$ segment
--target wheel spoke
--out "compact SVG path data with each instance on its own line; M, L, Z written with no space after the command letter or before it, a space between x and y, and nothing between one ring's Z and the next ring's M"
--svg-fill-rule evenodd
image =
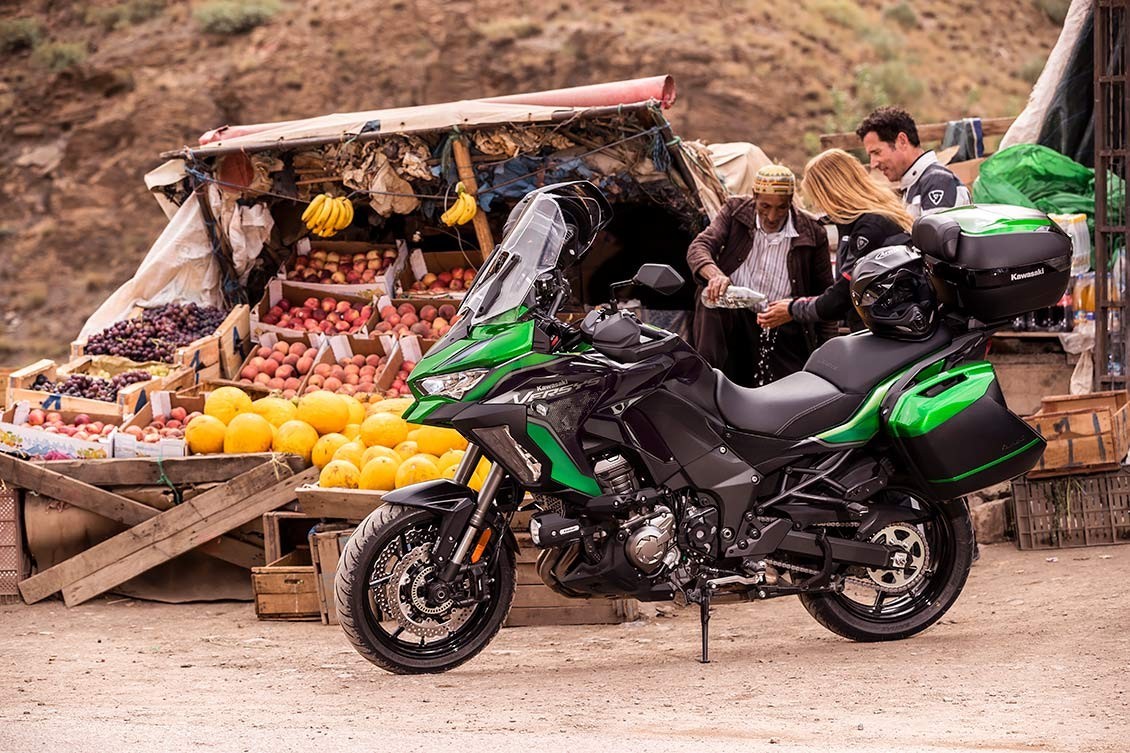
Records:
M885 601L887 594L885 591L878 590L880 591L876 591L876 597L871 609L872 613L878 615L881 611L883 602Z
M377 588L391 580L392 576L391 574L387 574L379 577L375 577L370 581L369 586L371 588Z
M405 628L402 626L398 626L396 630L392 634L391 632L390 638L394 640L396 639L404 632Z

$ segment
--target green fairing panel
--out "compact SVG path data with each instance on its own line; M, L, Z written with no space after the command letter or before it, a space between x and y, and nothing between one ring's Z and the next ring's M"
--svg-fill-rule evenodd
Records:
M405 421L413 423L426 423L427 416L443 405L454 401L449 398L434 396L430 396L416 400L402 415Z
M427 376L475 368L492 367L531 351L533 342L534 322L530 321L483 324L473 327L467 338L452 343L441 350L428 352L416 366L414 373ZM463 358L459 354L474 348ZM483 345L486 340L490 344Z
M964 235L978 236L1039 231L1052 225L1052 221L1044 214L1036 210L1021 207L992 205L968 205L938 212L957 221Z
M601 492L600 488L595 479L580 470L561 446L547 429L537 424L527 422L527 430L531 438L551 461L550 477L555 481L590 496L598 496Z
M983 361L963 365L938 374L922 382L898 398L888 423L893 434L899 437L912 437L924 435L934 430L984 396L996 378L991 364ZM944 383L953 381L949 386Z
M895 375L874 389L863 404L847 422L815 436L815 438L824 442L835 444L859 444L867 442L877 434L880 428L879 408L888 390L901 375Z

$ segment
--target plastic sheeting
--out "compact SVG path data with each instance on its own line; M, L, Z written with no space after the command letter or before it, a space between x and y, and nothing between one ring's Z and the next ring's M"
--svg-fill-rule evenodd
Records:
M180 207L151 248L132 278L120 287L91 315L80 332L79 340L85 342L88 337L127 317L135 306L153 307L171 303L196 303L200 305L222 306L220 270L212 255L211 246L198 202L192 199Z
M981 165L980 174L973 187L973 198L976 203L1008 204L1036 208L1042 211L1069 214L1082 213L1093 219L1094 213L1094 171L1049 148L1032 144L1020 144L996 153Z
M1084 165L1093 166L1093 90L1092 0L1073 0L1066 17L1063 28L1042 72L1032 90L1025 108L1002 139L1000 149L1020 144L1040 143L1069 156Z

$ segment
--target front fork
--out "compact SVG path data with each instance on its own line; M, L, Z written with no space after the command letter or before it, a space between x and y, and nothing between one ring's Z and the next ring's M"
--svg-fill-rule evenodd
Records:
M450 559L443 567L440 573L440 580L447 583L453 582L459 573L486 520L488 510L494 501L505 474L500 464L495 463L491 467L479 493L477 503ZM458 484L466 485L471 478L482 454L481 447L471 442L464 453L453 480Z

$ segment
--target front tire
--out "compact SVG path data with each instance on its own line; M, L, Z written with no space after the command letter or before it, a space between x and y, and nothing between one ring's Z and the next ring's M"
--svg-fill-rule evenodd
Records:
M908 586L904 594L876 589L873 603L849 595L849 591L801 594L799 598L806 609L819 623L832 632L855 641L868 642L899 640L924 631L944 615L960 595L972 564L974 552L974 534L968 510L964 503L958 502L932 507L934 514L918 525L919 537L909 546L920 546L931 558L921 582ZM876 578L876 586L884 586L883 578Z
M355 649L369 661L390 672L401 674L439 673L452 669L476 656L495 637L507 615L514 596L516 567L513 553L498 535L485 555L493 565L488 575L487 599L470 607L458 608L451 601L436 605L426 600L424 586L435 577L429 554L438 534L439 516L427 510L386 504L369 515L354 532L343 549L335 579L335 601L340 624Z

